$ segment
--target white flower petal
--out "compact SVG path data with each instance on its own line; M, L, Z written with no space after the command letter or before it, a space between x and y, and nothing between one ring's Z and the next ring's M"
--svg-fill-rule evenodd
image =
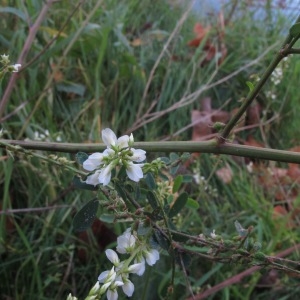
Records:
M99 177L100 171L96 171L94 174L87 176L87 178L85 182L86 182L86 184L94 185L95 186L99 184L100 183L99 181Z
M138 275L139 276L143 275L145 271L145 261L141 261L143 262L136 263L130 266L129 267L128 269L129 273L133 273Z
M117 300L118 298L118 294L116 289L112 290L109 289L107 292L107 299L110 300Z
M83 167L85 170L92 171L96 169L98 167L103 163L103 154L101 153L92 153L88 158L88 159L83 162Z
M117 146L120 148L118 149L127 148L129 147L128 142L129 144L129 137L128 135L124 135L124 136L119 137L117 141Z
M116 252L115 251L111 249L107 249L105 252L107 257L114 265L118 265L120 261L118 256Z
M111 171L113 167L112 163L111 165L110 163L109 165L102 169L101 170L99 176L99 182L103 184L104 186L109 184L108 183L110 182L111 178Z
M108 148L104 150L103 153L103 154L105 157L112 156L115 154L115 151L110 148Z
M108 274L110 271L106 270L108 271L104 271L98 276L98 280L100 283L104 283L105 279L106 279Z
M114 269L114 265L111 270L107 271L109 270L103 272L99 275L98 280L101 283L108 283L108 282L112 283L114 281L116 277L116 273Z
M151 249L150 251L146 251L145 254L145 259L146 257L147 264L151 266L155 264L158 259L159 261L159 257L160 259L159 251L155 249Z
M134 291L134 285L131 281L127 279L122 287L124 293L129 297L131 297Z
M102 139L106 146L108 147L116 145L117 139L117 138L115 134L110 128L105 128L107 129L102 130Z
M138 164L128 163L126 167L126 172L129 178L134 181L137 182L142 178L143 178L143 174L142 169L140 164Z
M141 149L137 149L131 148L132 154L132 155L128 157L131 161L140 162L144 161L146 158L146 151L145 151Z
M126 253L130 253L133 249L135 245L136 239L134 235L132 234L130 229L128 230L126 230L122 235L117 238L117 245L116 250L120 253L124 254Z
M13 68L12 72L18 72L21 67L21 64L15 64L11 66Z

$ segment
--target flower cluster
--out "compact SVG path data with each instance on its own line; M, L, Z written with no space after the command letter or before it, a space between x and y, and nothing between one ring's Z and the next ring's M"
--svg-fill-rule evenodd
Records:
M7 70L11 72L18 72L21 67L21 64L19 64L9 65L10 61L9 59L9 55L2 54L4 55L0 55L0 63L4 65L6 68L7 66Z
M142 276L145 270L145 262L152 267L160 257L158 250L149 248L147 245L147 241L138 240L136 232L132 232L131 228L128 228L117 240L117 252L109 248L105 252L107 257L113 265L111 269L102 272L98 277L98 281L91 290L87 298L88 299L97 299L106 293L106 295L108 300L114 300L118 299L118 287L121 287L126 296L131 297L134 291L134 285L129 278L129 274L135 274ZM117 253L124 254L130 254L129 258L121 261Z
M87 160L83 164L83 168L88 171L94 171L94 174L87 176L86 183L95 186L99 184L108 185L111 179L111 173L114 168L118 166L125 166L126 172L129 178L137 183L143 176L143 172L142 170L143 164L139 164L146 159L146 152L141 149L133 149L132 146L134 141L132 133L130 136L126 135L117 138L114 132L111 129L107 128L102 131L102 140L108 148L101 153L97 152L90 155Z

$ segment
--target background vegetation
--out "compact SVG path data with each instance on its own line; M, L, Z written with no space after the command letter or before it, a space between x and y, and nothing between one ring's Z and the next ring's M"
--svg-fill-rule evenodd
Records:
M203 134L198 135L190 117L193 110L203 111L203 99L209 97L213 108L230 114L248 92L246 82L260 76L282 42L285 34L295 20L294 10L284 15L280 13L279 1L228 1L220 16L216 13L200 13L193 10L186 16L187 6L159 0L93 1L54 1L37 32L1 119L5 138L74 142L99 142L102 128L110 127L119 134L134 132L136 141L151 141L165 139L187 140L204 138ZM106 225L97 222L92 230L80 235L74 234L71 224L73 215L91 196L85 192L75 190L71 183L73 175L55 167L1 150L0 189L2 211L0 217L0 299L64 299L70 290L79 297L85 296L104 267L104 250L123 229L122 224ZM254 226L256 238L262 243L264 252L275 254L300 242L297 214L299 203L297 177L287 175L290 169L287 165L236 159L231 157L202 155L183 171L205 177L191 187L192 196L199 201L200 209L179 217L184 229L194 234L209 234L213 229L224 238L234 235L234 221L238 220L244 227ZM236 142L254 144L253 140L265 146L288 149L299 145L299 125L298 84L300 72L300 59L296 56L289 58L286 65L282 66L283 76L278 86L270 80L257 100L258 117L257 122L246 120L245 126L256 125L251 130L239 132ZM9 54L12 62L16 62L45 3L40 1L1 0L0 54ZM300 293L298 279L283 273L262 270L251 275L237 285L227 285L214 296L218 299L276 299L291 299ZM189 280L195 294L219 283L250 267L246 265L228 265L195 259L189 271ZM168 256L164 257L144 278L137 278L135 299L156 299L164 297L170 278ZM184 299L189 295L184 274L178 269L174 299ZM212 29L196 48L188 45L196 37L193 29L196 22ZM232 173L229 182L217 174L217 170L229 166ZM209 40L220 54L209 59L205 43ZM6 75L0 88L2 96L10 79ZM227 50L222 62L218 64L223 45ZM289 258L299 260L299 253L295 252ZM285 172L285 177L274 176L274 172Z

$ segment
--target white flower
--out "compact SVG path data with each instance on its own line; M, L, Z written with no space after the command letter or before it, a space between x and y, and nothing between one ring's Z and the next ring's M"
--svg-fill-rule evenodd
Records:
M210 233L211 238L215 239L217 236L215 233L215 230L212 230L214 231Z
M146 251L145 250L144 255L148 265L153 266L159 259L160 258L159 251L155 249L150 249L152 250Z
M139 275L137 276L142 276L144 274L145 270L145 261L143 258L141 261L133 264L134 265L129 266L128 271L129 273L133 273Z
M122 254L129 253L133 250L135 245L136 239L134 235L132 235L131 230L129 227L122 235L117 238L117 245L116 250L120 253Z
M21 69L21 64L13 64L15 65L11 65L12 69L12 72L18 72L19 70L20 67Z
M115 251L111 249L107 249L105 252L107 257L114 265L115 266L119 265L120 261L118 256L116 252Z
M143 172L141 166L142 168L143 164L134 164L131 162L126 165L126 172L129 178L134 181L137 182L142 178L143 178Z
M143 173L142 168L145 164L138 164L146 159L146 152L141 149L130 148L134 141L132 133L130 136L126 135L117 138L114 132L108 128L102 130L102 139L108 148L101 153L98 152L91 154L83 164L83 168L88 171L93 171L98 170L97 174L89 175L86 183L96 185L98 184L97 179L98 174L98 181L104 185L108 185L111 179L111 171L117 166L125 165L126 169L126 173L130 179L136 182L143 178Z
M109 289L107 292L107 299L110 300L117 300L118 298L118 294L116 289L112 290Z
M124 284L123 282L117 279L116 280L112 285L111 285L107 291L107 299L110 300L117 300L118 298L117 288L120 286L123 286Z
M98 152L91 154L88 158L88 159L83 162L83 167L85 170L92 171L98 168L103 162L103 157L106 156L102 153L99 153Z
M122 277L124 285L122 285L122 289L125 294L129 297L131 297L134 291L134 285L128 278L128 274L127 277L125 276Z

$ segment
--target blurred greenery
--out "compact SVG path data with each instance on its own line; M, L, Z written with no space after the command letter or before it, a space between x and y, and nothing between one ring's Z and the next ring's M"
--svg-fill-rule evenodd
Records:
M193 9L182 25L177 27L188 5L177 5L175 1L150 0L108 1L91 0L87 1L53 1L33 41L6 107L1 122L5 139L37 139L68 142L99 142L102 128L110 127L119 134L134 132L135 141L152 141L167 138L187 126L181 133L173 138L179 140L191 140L191 110L200 109L203 97L211 97L213 109L217 109L229 100L224 110L230 112L239 106L241 98L249 91L245 81L250 81L253 74L261 75L295 19L295 15L282 15L274 8L276 1L259 1L261 11L266 13L262 20L256 16L257 10L246 1L229 1L222 11L225 19L224 36L220 38L220 18L216 13L198 14ZM73 174L36 160L0 150L0 189L2 210L16 210L0 216L0 299L65 299L69 291L83 298L106 266L103 249L113 242L114 234L120 234L124 228L119 224L107 226L102 233L112 239L102 239L100 247L91 230L86 231L91 241L87 243L72 229L72 220L77 210L94 197L90 192L75 190L72 184ZM259 185L255 173L246 172L246 161L238 162L231 158L202 155L188 172L199 173L205 180L192 188L192 195L200 204L199 210L189 210L177 220L184 230L196 235L203 233L209 235L214 230L225 239L235 234L234 221L238 219L243 227L254 226L256 238L262 243L264 252L275 254L299 242L299 235L296 228L286 228L286 218L273 219L273 208L276 200L270 191ZM275 148L284 149L299 145L299 130L298 80L300 73L300 59L294 54L283 68L283 78L278 86L269 81L257 100L262 107L262 122L273 116L275 121L261 129L252 129L250 133L259 141ZM30 33L31 28L46 2L35 0L1 0L0 54L9 54L12 63L16 62ZM300 292L297 280L284 273L277 275L271 286L259 287L259 281L269 272L262 270L245 279L242 283L226 287L217 293L217 299L293 299ZM195 293L211 287L249 267L241 265L225 265L193 258L188 278ZM162 299L166 294L171 275L169 257L162 255L163 259L141 278L134 278L136 285L135 299ZM205 63L205 41L196 49L186 45L195 37L193 27L196 22L213 27L208 37L217 48L224 42L228 52L222 64L218 65L216 58ZM174 299L185 299L189 293L183 272L177 268ZM230 164L235 175L228 185L216 176L215 170ZM272 45L272 49L257 61L237 74L232 73L252 62ZM0 88L1 98L10 79L6 75ZM241 132L238 138L246 139L248 132ZM208 86L225 78L221 84ZM297 252L289 258L299 259ZM166 49L167 40L174 33Z

